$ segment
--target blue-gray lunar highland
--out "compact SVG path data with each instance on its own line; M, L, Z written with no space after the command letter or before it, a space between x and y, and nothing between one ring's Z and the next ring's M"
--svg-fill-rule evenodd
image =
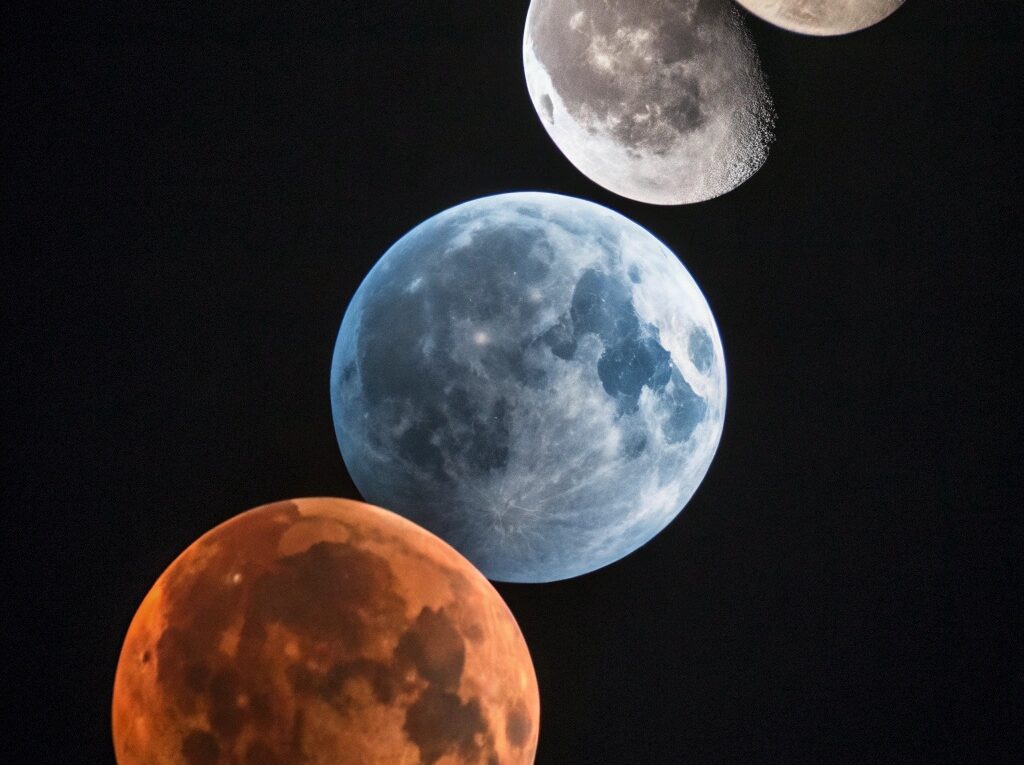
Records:
M697 284L672 252L639 225L597 204L553 194L515 193L477 199L450 209L420 224L394 244L368 274L346 311L337 340L331 374L331 395L336 433L348 471L366 499L408 517L451 543L492 579L517 582L548 582L583 574L620 559L658 534L692 497L710 465L721 436L726 398L726 375L720 338L711 312Z

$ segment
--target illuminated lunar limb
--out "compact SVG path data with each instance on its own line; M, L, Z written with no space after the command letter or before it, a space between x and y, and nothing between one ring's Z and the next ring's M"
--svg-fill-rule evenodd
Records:
M545 129L566 157L587 177L614 193L649 204L673 205L703 201L728 192L751 177L767 159L775 117L756 49L736 8L726 0L533 0L527 17L523 49L525 75L530 96Z

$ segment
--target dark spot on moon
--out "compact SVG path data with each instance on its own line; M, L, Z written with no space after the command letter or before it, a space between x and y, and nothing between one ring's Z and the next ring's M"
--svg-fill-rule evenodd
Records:
M471 642L479 644L485 640L485 634L482 627L478 624L474 623L469 625L463 630L465 637L471 641Z
M556 354L563 358L572 358L583 334L592 333L600 337L605 349L598 361L597 372L606 393L615 399L620 415L637 412L643 387L659 393L670 409L669 419L662 428L668 442L676 443L685 440L708 412L706 402L694 392L673 363L670 352L662 346L657 328L640 322L627 287L620 280L591 268L583 273L574 290L570 311L542 336ZM646 439L640 434L632 434L623 441L625 456L634 458L646 447Z
M542 111L542 116L550 123L554 123L553 104L552 100L548 94L543 94L540 99L540 103Z
M704 374L708 373L714 359L714 348L712 340L708 333L701 327L696 327L690 332L688 347L688 352L691 360L697 369Z
M356 372L357 368L355 361L351 361L345 365L342 371L342 379L345 383L351 381Z
M522 701L520 699L508 712L506 719L506 734L509 741L515 748L522 748L528 742L530 733L532 729L530 718Z
M437 611L425 607L399 641L394 655L400 664L410 663L428 683L444 690L458 690L465 662L465 647L460 634L445 613L443 608Z
M258 692L250 695L249 709L250 715L250 719L255 726L259 728L267 728L271 726L274 720L273 712L272 699L268 693L264 692Z
M245 759L245 765L284 765L284 760L278 756L276 752L261 741L257 740L251 743L246 750Z
M479 761L483 746L481 740L487 729L478 701L474 698L463 704L457 694L441 690L433 686L429 686L407 710L404 728L409 738L420 750L421 763L431 765L449 752L456 751L469 763Z
M241 691L238 675L233 669L225 669L220 671L212 677L209 687L209 692L211 704L209 712L210 727L221 737L231 739L235 738L241 730L245 722L246 714L236 701Z
M210 674L210 670L206 662L198 661L186 665L184 674L185 680L191 690L201 693L205 688Z
M677 443L687 440L706 415L707 411L707 402L696 393L680 374L677 370L673 369L672 378L669 385L666 389L666 396L670 402L671 412L669 419L662 427L663 434L670 443Z
M570 315L576 338L587 333L596 334L606 346L614 345L619 339L639 334L639 321L632 304L631 297L625 285L618 279L591 268L584 271L574 289L570 310Z
M617 398L625 411L633 412L638 408L640 393L645 386L657 391L662 389L668 381L672 367L670 354L653 338L642 339L631 337L606 350L598 361L598 374L607 393Z
M636 265L632 265L628 270L628 275L631 281L636 284L640 283L641 279L641 275L639 269Z
M298 758L302 750L302 744L306 727L306 714L305 709L299 708L296 712L292 723L291 736L291 749L293 753L293 757Z
M168 626L160 636L156 648L158 658L157 667L157 681L162 687L168 697L182 713L189 714L194 711L196 704L196 694L204 692L210 670L201 657L203 648L194 640L189 639L189 634L173 626Z
M547 344L554 355L564 360L572 359L577 349L577 343L569 315L563 315L558 322L547 330L541 337L542 341Z
M220 747L216 738L209 732L193 728L183 739L181 753L188 765L216 765L220 757Z
M647 435L641 431L627 433L623 445L623 453L629 459L634 459L640 456L646 447L647 443Z
M263 623L278 623L299 634L315 640L339 641L350 651L358 653L375 630L367 621L366 608L372 604L373 610L386 615L400 613L402 602L394 592L395 579L387 559L345 544L318 542L304 552L282 558L275 570L260 577L253 585L250 606L250 618Z

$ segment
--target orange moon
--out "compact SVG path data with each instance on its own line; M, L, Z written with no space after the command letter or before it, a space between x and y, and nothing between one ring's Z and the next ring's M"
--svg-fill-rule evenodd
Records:
M318 498L282 502L249 510L206 533L171 564L145 597L127 632L116 672L112 711L113 737L118 765L414 765L520 765L534 762L539 726L538 688L527 646L507 606L486 579L460 554L432 534L388 511L353 501Z

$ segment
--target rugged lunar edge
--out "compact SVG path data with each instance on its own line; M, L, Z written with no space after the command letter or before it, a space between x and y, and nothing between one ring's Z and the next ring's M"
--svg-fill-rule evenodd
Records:
M523 48L524 67L528 89L545 129L567 158L593 181L618 194L652 204L678 204L698 202L726 193L752 176L766 160L775 117L756 49L735 6L728 0L533 0L527 17Z
M450 542L492 579L531 582L569 578L611 563L645 543L667 525L692 496L711 463L722 429L727 386L721 342L705 297L676 257L650 234L622 216L588 202L552 194L520 193L478 199L429 219L398 241L369 273L346 312L337 341L331 376L331 392L337 437L352 478L367 499L409 517Z

